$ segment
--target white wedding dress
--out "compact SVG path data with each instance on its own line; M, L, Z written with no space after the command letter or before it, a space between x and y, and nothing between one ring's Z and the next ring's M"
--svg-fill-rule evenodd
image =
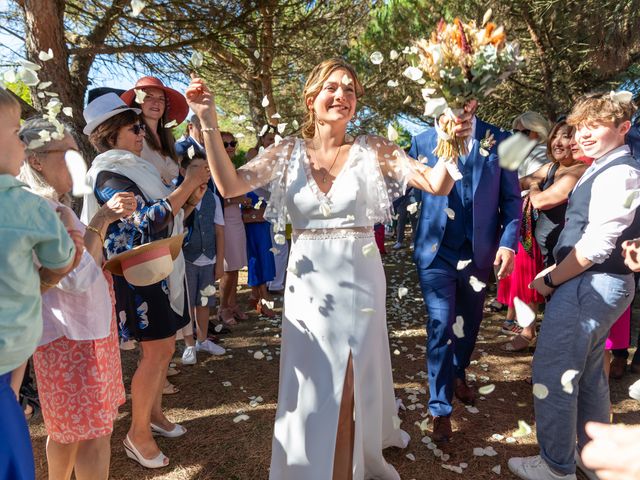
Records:
M239 169L254 189L263 186L270 190L269 206L265 215L273 222L275 231L284 231L284 222L290 222L294 230L286 283L282 327L279 390L269 478L273 480L331 480L338 420L346 371L350 353L353 361L355 436L353 458L353 480L371 479L394 480L400 478L395 469L385 461L381 450L389 446L406 447L409 435L400 429L395 402L385 311L386 282L382 262L374 241L373 223L389 221L391 201L403 193L410 171L425 168L408 157L395 145L380 137L364 136L356 138L345 163L327 194L323 194L312 177L304 140L287 138Z

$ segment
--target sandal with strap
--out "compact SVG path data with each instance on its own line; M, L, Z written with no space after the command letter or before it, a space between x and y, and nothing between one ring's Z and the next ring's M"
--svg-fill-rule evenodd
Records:
M230 307L230 308L234 317L238 320L248 320L248 316L245 312L241 311L238 305L234 305L236 306Z
M217 315L217 319L225 325L232 326L238 324L230 308L219 308Z
M127 435L123 443L126 455L137 462L142 466L149 469L162 468L169 465L169 459L161 452L155 457L151 459L145 458L136 448Z
M171 383L167 380L163 388L162 393L164 395L171 395L176 394L180 392L180 389Z
M521 334L518 334L510 341L504 344L500 347L502 351L513 352L519 352L527 350L531 350L535 347L537 339L537 335L530 339L525 337Z

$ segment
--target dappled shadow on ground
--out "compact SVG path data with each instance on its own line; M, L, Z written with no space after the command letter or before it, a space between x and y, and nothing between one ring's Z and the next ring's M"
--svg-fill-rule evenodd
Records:
M178 341L176 360L181 373L170 380L181 389L179 394L164 397L168 418L184 425L189 430L185 436L174 440L161 438L157 442L172 463L168 468L154 471L144 469L125 457L121 444L129 425L130 400L121 408L112 439L111 478L116 480L171 479L259 480L268 478L272 434L277 395L280 323L252 314L251 319L236 326L231 334L219 337L228 351L224 357L209 357L198 353L198 366L182 367L179 360L184 345ZM454 465L467 464L463 478L479 480L497 478L492 468L501 467L501 478L512 478L505 464L510 457L537 454L531 387L525 381L530 375L531 353L509 354L498 349L509 338L499 333L503 314L486 313L469 372L476 377L476 385L495 384L495 390L477 402L477 414L456 402L453 417L454 437L451 444L437 447L450 457L445 464ZM403 479L459 479L460 475L443 469L443 463L421 440L424 436L419 427L427 412L425 345L425 311L410 250L393 251L384 257L388 291L387 302L390 345L397 396L406 408L399 413L403 428L412 436L411 444L404 450L393 448L385 451L385 456L396 468ZM639 404L628 397L628 387L639 375L628 375L619 381L613 381L611 387L615 422L640 423ZM46 478L45 434L40 416L31 423L38 478ZM137 351L123 352L123 367L127 392L137 357ZM509 440L518 426L518 420L523 420L533 427L533 433L521 438ZM493 446L498 455L491 457L473 455L473 448ZM249 414L249 420L237 423L232 420L241 413ZM263 402L254 407L250 405L251 397L262 396ZM398 299L398 287L406 287L409 293ZM258 361L253 356L260 349L266 357ZM240 299L245 302L249 291L242 290ZM322 308L330 308L331 304L327 299Z

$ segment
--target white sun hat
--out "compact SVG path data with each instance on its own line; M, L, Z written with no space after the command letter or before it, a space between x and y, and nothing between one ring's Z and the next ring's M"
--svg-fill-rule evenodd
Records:
M89 135L101 124L108 119L125 111L130 110L139 115L142 111L137 108L130 108L116 93L108 93L95 99L84 109L83 114L86 124L83 130L84 134Z

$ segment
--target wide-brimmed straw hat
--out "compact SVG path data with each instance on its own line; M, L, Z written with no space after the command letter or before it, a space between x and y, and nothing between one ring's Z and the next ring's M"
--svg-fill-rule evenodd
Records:
M124 92L121 96L122 100L130 106L134 106L135 98L135 90L143 90L146 88L156 88L162 90L165 94L166 100L165 113L167 122L174 120L179 124L183 122L188 115L189 109L186 99L181 93L171 88L165 86L160 79L150 76L146 76L139 79L133 88Z
M133 108L128 105L115 93L106 93L90 102L84 110L83 114L86 124L83 130L84 134L89 135L102 123L112 117L129 110L133 111L137 114L141 113L140 108Z
M180 253L185 234L175 236L141 245L113 257L105 264L105 269L116 275L124 276L128 283L137 286L145 286L154 284L168 277L173 270L173 261Z

